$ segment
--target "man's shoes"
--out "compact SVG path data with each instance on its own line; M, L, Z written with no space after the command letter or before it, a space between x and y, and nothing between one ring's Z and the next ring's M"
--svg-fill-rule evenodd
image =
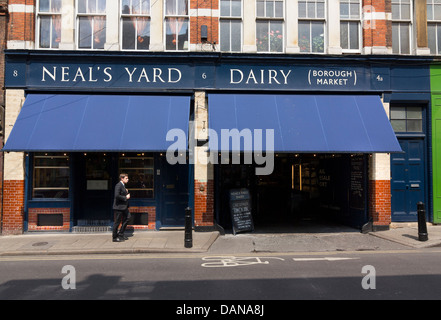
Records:
M124 235L117 236L121 239L124 240L128 240L128 236L127 238L125 235Z
M122 239L118 237L117 238L113 238L113 242L124 242L124 239Z

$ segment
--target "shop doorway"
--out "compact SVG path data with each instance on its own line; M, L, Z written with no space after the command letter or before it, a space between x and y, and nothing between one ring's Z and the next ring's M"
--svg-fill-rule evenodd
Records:
M367 156L362 154L355 155L347 154L279 154L275 156L273 174L265 176L255 175L255 165L241 165L229 164L218 165L216 175L218 190L216 200L216 221L227 230L231 228L231 216L229 210L229 193L230 189L244 188L248 189L251 195L252 211L253 220L256 232L260 230L274 232L295 232L300 225L309 224L333 226L344 225L359 229L368 221L366 198L367 198Z
M104 153L86 153L82 154L78 154L76 163L77 167L75 181L77 185L78 199L76 203L77 208L75 217L77 225L100 226L108 226L111 224L113 215L112 210L112 177L111 173L112 165L112 158L110 154Z
M405 153L391 154L391 189L392 197L391 201L392 215L392 221L397 222L408 222L417 221L417 202L425 202L425 171L424 146L425 144L423 139L399 139L400 146Z
M188 190L188 173L189 168L188 164L179 164L171 165L164 161L161 167L161 227L183 227L185 222L185 209L188 205L189 194Z

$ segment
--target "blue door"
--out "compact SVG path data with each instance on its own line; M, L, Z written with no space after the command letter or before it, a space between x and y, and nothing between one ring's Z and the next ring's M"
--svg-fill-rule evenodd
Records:
M178 164L172 165L169 164L164 161L162 166L161 173L161 227L183 227L185 222L185 209L188 205L189 198L188 185L188 175L189 165Z
M391 192L392 196L391 200L392 222L408 222L417 221L417 203L420 201L425 202L425 174L424 143L424 139L398 139L404 153L396 154L391 154Z

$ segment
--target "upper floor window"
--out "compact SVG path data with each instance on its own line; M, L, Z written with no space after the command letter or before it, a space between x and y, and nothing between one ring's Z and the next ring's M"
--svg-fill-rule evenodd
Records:
M77 0L77 33L78 49L104 49L104 45L106 41L106 0Z
M257 10L256 15L257 19L256 23L257 49L258 52L283 52L284 42L284 0L257 0Z
M411 50L411 35L412 15L411 0L392 0L392 47L393 53L400 54L410 54Z
M300 51L301 52L324 53L325 51L325 0L299 0L298 4L299 18L298 35Z
M165 25L166 35L165 33L166 50L189 50L189 17L188 0L165 0Z
M220 51L241 51L242 43L242 0L220 0Z
M121 5L122 36L122 49L135 50L148 50L150 42L150 0L122 0Z
M427 0L427 4L428 36L428 45L430 49L430 54L441 54L441 1L437 0Z
M340 32L341 46L343 50L347 52L356 51L360 51L361 23L361 0L340 0Z
M39 0L37 7L37 23L38 37L39 41L38 44L40 48L58 48L61 40L61 0Z

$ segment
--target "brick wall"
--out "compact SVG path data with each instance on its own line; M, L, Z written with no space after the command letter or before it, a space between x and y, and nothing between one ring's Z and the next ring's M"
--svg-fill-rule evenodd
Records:
M31 231L69 231L70 227L70 208L28 208L28 230ZM53 214L63 214L63 226L38 226L38 214L46 214L48 215Z
M155 230L156 226L156 207L153 206L149 207L144 207L146 206L140 207L133 207L131 206L129 210L131 214L132 213L148 213L148 225L131 225L126 229L144 230L146 229L151 230Z
M13 8L9 14L8 37L8 41L34 41L35 33L35 16L33 12L28 12L31 10L27 9L35 5L35 0L9 0L9 6Z
M24 180L5 180L4 183L3 215L3 225L2 234L21 234L23 231L23 223L24 193Z
M195 226L213 226L214 222L214 180L208 180L208 182L202 182L195 179L194 190L194 222Z
M381 229L388 228L391 222L391 187L390 180L369 180L369 215L373 220L374 229Z

